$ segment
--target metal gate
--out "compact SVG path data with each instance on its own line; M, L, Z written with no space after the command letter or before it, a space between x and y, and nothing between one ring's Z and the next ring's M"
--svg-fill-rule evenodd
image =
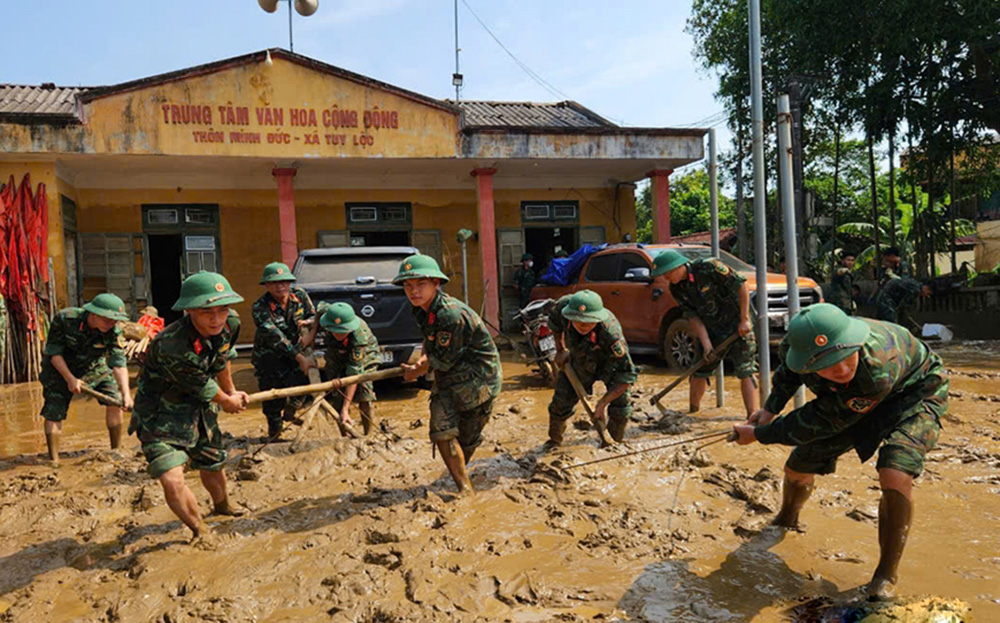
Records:
M518 310L519 302L519 293L513 282L513 275L521 263L520 259L525 249L523 229L497 229L498 265L500 285L499 290L500 296L501 320L501 327L505 330L516 328L515 327L510 315Z

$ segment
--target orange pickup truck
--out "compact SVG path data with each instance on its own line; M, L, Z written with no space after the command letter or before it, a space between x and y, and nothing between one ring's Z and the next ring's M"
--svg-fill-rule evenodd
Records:
M539 285L532 290L531 299L556 298L585 288L599 293L605 304L620 321L632 353L662 354L670 368L685 369L694 364L701 355L701 349L670 292L669 284L664 277L650 277L653 258L665 249L673 249L692 259L711 258L711 249L704 245L679 244L646 245L634 244L611 245L589 257L572 284L567 286ZM788 321L788 301L785 275L768 273L768 315L772 341L780 340ZM756 268L723 251L720 260L745 276L751 293L751 312L756 309ZM801 307L823 301L822 292L816 281L801 277L798 282Z

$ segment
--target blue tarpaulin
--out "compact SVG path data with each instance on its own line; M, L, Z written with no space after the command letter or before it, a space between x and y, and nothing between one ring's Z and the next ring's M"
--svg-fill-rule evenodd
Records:
M606 244L596 247L588 244L584 245L567 258L554 258L545 272L541 277L541 282L550 285L567 286L575 277L590 255L604 248Z

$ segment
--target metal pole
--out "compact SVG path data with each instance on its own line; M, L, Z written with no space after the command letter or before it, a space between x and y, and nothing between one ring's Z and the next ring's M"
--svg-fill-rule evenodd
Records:
M778 117L778 156L781 182L779 192L783 216L784 229L786 278L789 319L799 312L800 306L798 283L798 255L796 233L795 196L792 177L793 156L791 144L792 139L791 134L792 116L790 110L788 95L779 95L777 99ZM794 397L795 408L799 408L804 404L805 398L804 387L800 387Z
M468 295L468 285L467 250L467 243L464 239L462 242L462 253L463 287L463 295L464 301L467 305L469 300Z
M749 0L749 29L751 84L751 128L753 155L754 223L756 277L757 339L759 348L760 388L761 404L765 402L770 392L770 356L767 281L767 262L763 129L762 82L760 29L760 0Z
M293 0L287 0L288 4L289 24L289 36L290 52L294 52L293 40L292 27L292 6Z
M716 131L712 127L709 131L709 182L711 214L711 246L713 258L720 258L719 224L718 212L717 147ZM724 362L720 362L716 372L716 405L719 409L725 406L724 377Z
M458 0L454 0L454 15L455 37L455 73L456 75L460 73L459 68L459 37L458 14ZM455 85L456 95L456 103L460 100L460 85L456 83Z

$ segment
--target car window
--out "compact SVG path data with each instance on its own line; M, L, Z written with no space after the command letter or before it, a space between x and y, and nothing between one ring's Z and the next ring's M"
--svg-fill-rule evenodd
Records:
M592 256L587 268L586 277L586 281L599 282L614 281L619 280L618 269L620 254L616 253L611 253L606 255Z
M299 266L296 276L301 283L354 283L358 277L373 277L379 282L390 282L397 275L399 267L405 256L379 255L362 255L305 256Z
M732 269L742 272L752 272L755 267L724 251L720 251L720 260ZM707 247L679 247L673 249L685 257L693 260L698 259L706 259L712 257L711 249ZM657 255L666 249L659 249Z
M621 253L617 255L621 258L618 268L617 280L625 280L625 275L628 270L634 268L649 268L650 266L649 262L641 255L637 253Z

